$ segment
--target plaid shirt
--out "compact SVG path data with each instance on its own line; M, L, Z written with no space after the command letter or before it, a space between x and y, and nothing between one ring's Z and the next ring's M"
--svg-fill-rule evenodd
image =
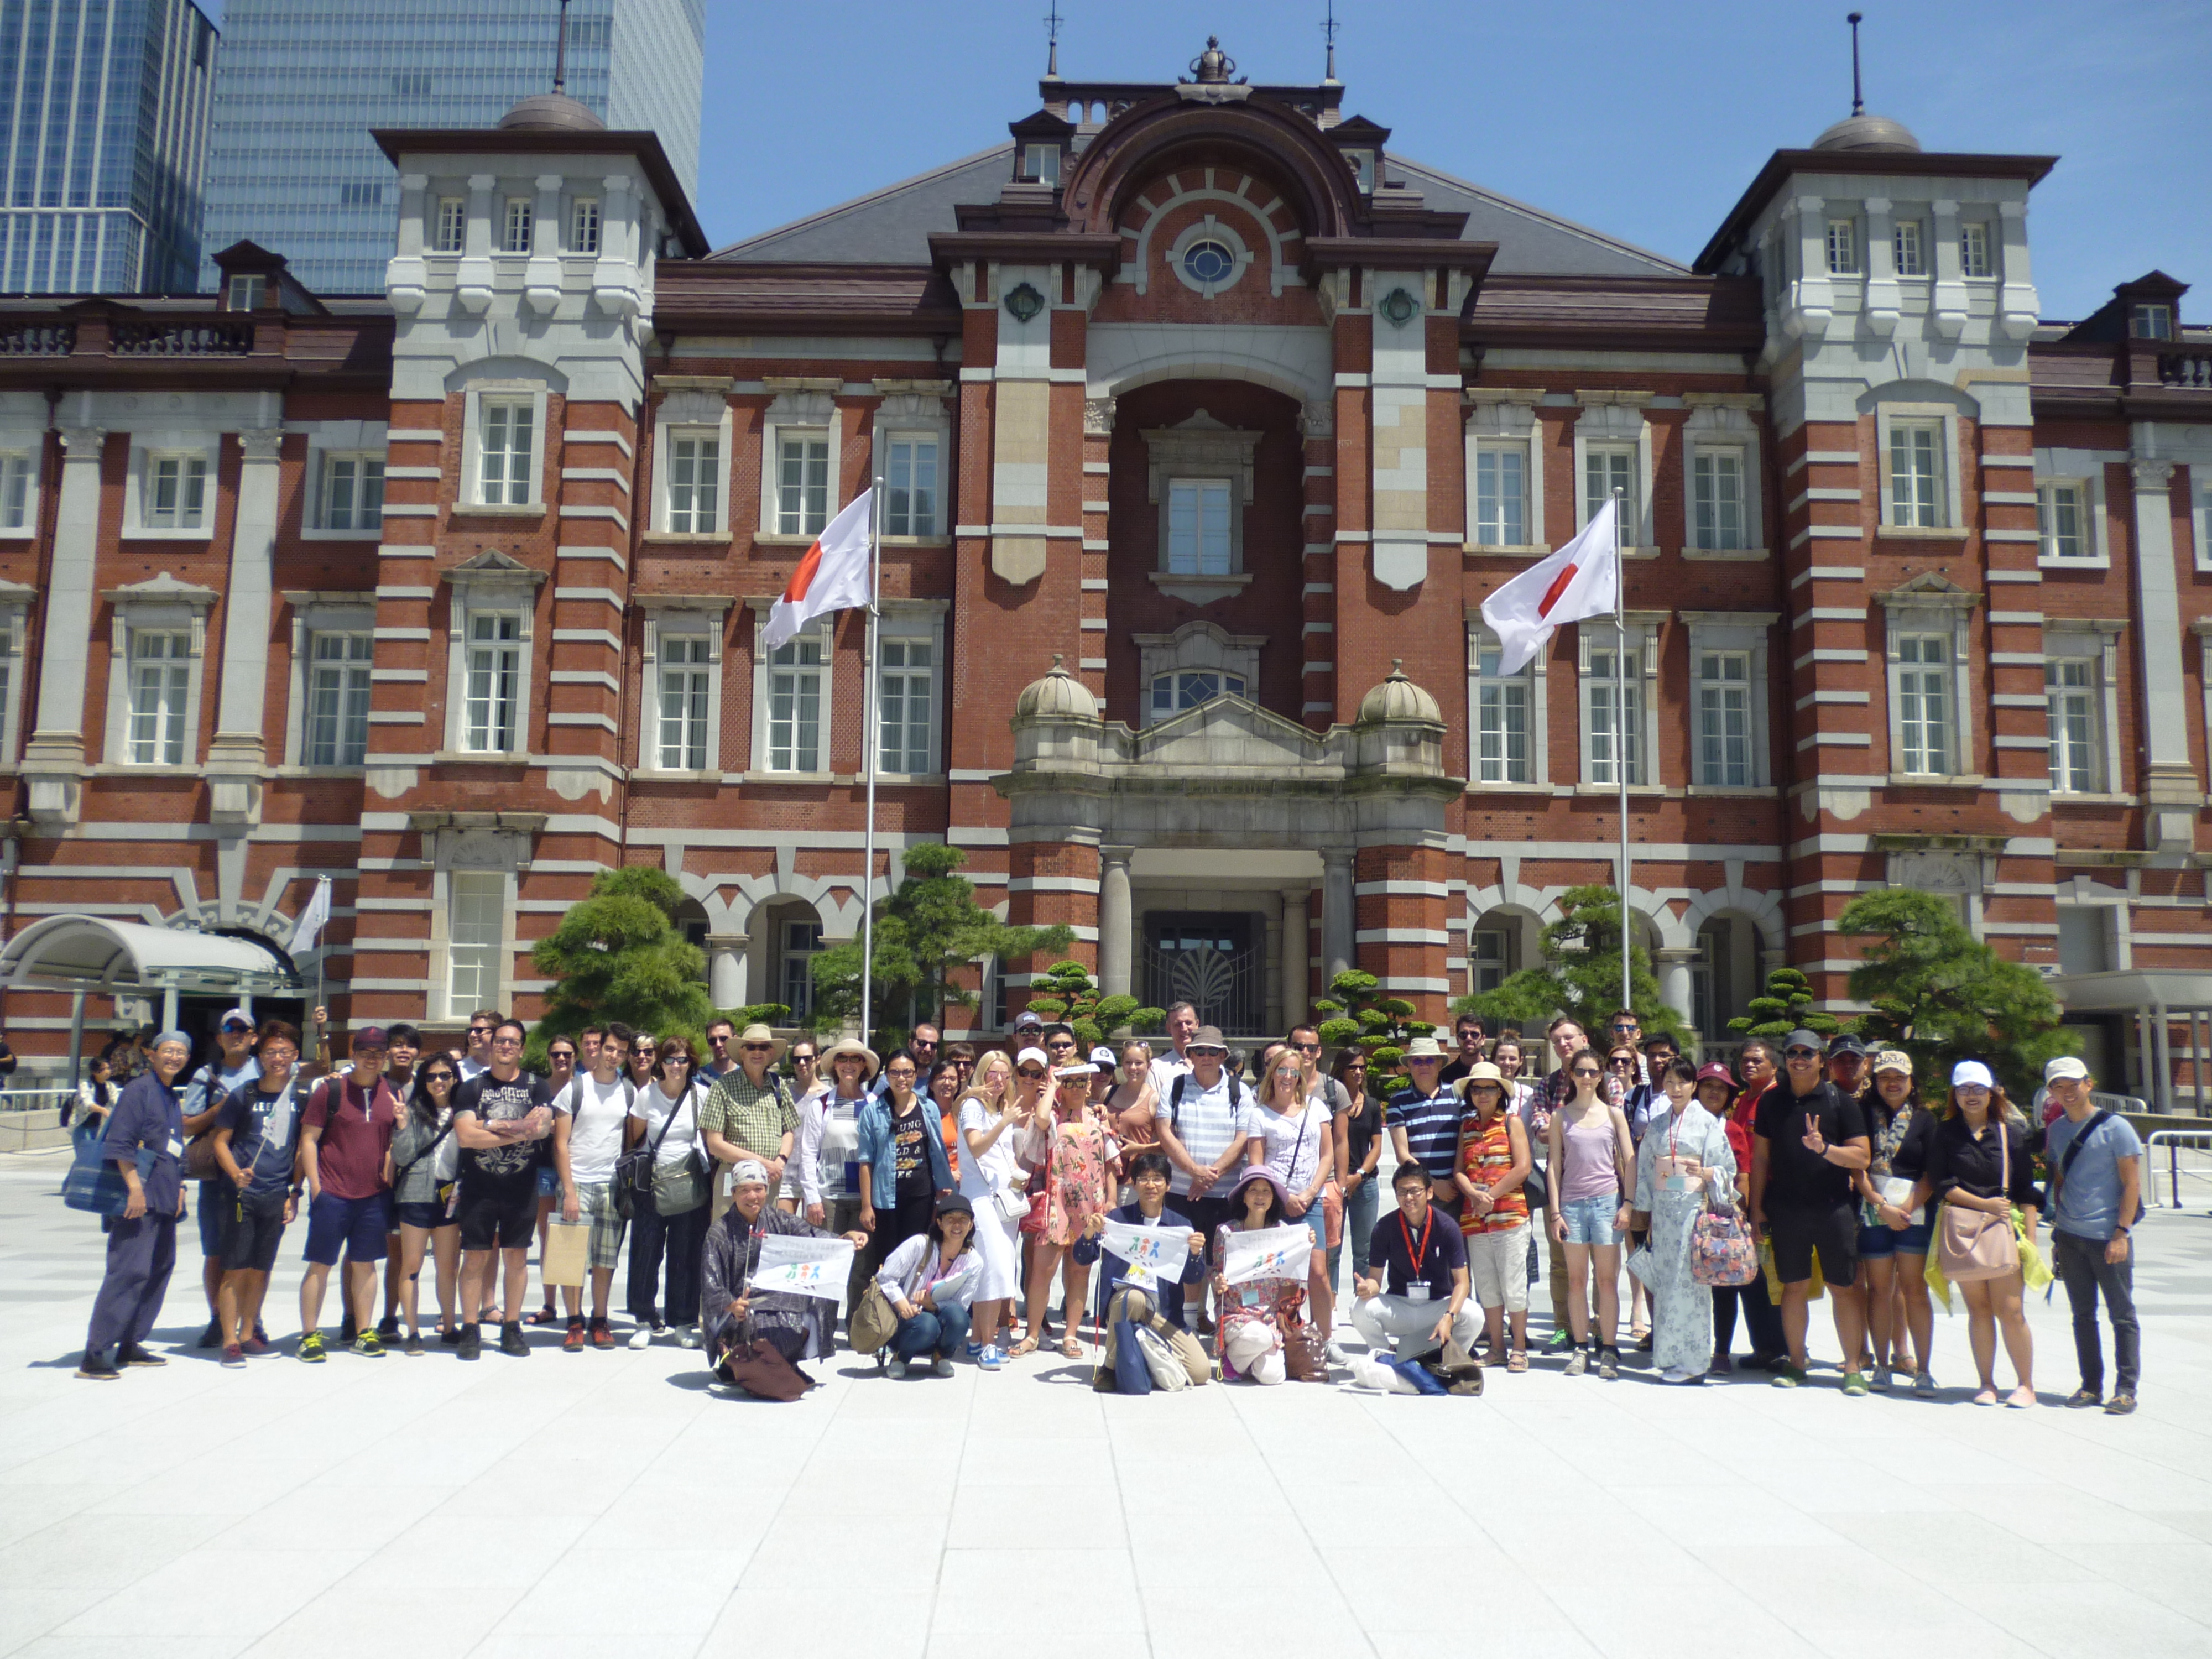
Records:
M754 1086L741 1066L718 1078L699 1115L699 1129L720 1133L747 1152L763 1157L781 1157L783 1136L797 1130L798 1115L782 1081L772 1073L767 1075L765 1086Z

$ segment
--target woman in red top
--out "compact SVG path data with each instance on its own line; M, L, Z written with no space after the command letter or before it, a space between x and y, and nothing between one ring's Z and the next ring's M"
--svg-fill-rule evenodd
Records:
M1491 1364L1499 1363L1510 1317L1511 1345L1504 1364L1508 1372L1525 1372L1529 1213L1522 1186L1532 1165L1528 1134L1519 1116L1507 1109L1507 1081L1502 1070L1491 1061L1476 1062L1455 1086L1470 1110L1462 1127L1455 1182L1465 1200L1462 1222L1472 1289L1483 1310Z

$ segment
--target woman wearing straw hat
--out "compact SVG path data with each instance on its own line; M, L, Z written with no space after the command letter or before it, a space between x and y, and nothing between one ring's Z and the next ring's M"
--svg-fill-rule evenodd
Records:
M860 1230L862 1205L858 1158L860 1113L870 1098L870 1087L880 1066L878 1055L857 1039L847 1036L821 1055L821 1065L831 1087L800 1113L798 1155L801 1213L809 1224L842 1233ZM848 1308L856 1305L869 1275L858 1252L848 1285Z

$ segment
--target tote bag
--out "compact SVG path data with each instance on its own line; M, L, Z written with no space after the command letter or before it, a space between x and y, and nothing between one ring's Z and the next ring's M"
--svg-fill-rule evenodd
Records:
M2016 1271L2021 1264L2019 1244L2009 1206L2003 1215L1965 1207L1947 1200L1942 1208L1936 1242L1943 1273L1954 1283L1999 1279ZM2001 1193L2009 1188L2009 1135L2002 1121L1991 1126L2001 1143Z

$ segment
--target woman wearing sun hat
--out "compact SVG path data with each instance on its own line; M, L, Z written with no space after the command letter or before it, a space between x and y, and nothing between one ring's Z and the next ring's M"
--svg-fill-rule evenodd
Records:
M878 1054L856 1039L847 1036L820 1056L820 1068L831 1085L825 1092L800 1107L797 1158L801 1214L810 1224L842 1233L860 1228L862 1205L858 1158L860 1114L871 1097L870 1086L880 1067ZM848 1305L855 1306L868 1278L865 1262L856 1255Z

